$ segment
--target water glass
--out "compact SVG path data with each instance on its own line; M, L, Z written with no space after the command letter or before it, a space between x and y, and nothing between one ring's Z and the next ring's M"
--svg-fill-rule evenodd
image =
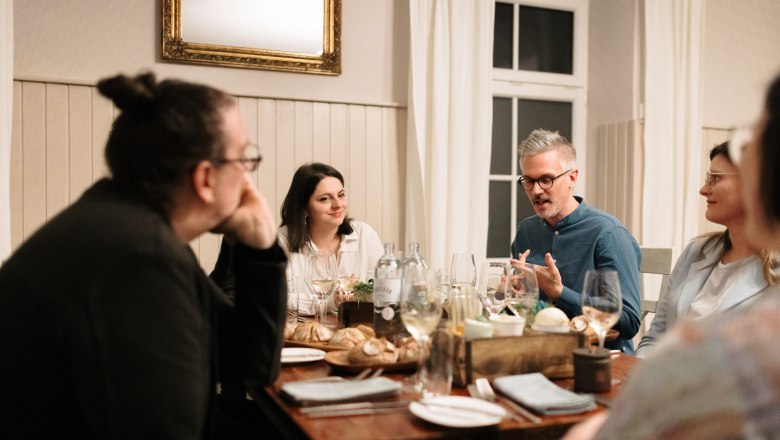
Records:
M455 337L450 331L451 325L445 321L443 321L431 335L428 342L430 343L428 358L423 364L419 372L419 378L422 385L422 390L424 398L439 396L449 395L451 391L453 376L453 367L455 355Z
M529 263L515 263L508 269L510 281L508 285L507 303L526 319L528 325L532 324L539 296L538 280L537 279L534 265Z

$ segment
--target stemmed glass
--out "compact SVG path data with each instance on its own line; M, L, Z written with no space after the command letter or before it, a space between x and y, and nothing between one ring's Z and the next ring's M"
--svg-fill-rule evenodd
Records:
M538 282L533 264L527 263L515 263L508 268L509 281L508 285L507 302L513 310L516 310L526 318L526 322L530 324L534 315L539 296Z
M508 279L507 274L507 264L498 262L484 262L482 268L482 275L478 291L483 304L488 311L491 319L496 318L506 306L506 296L507 288L506 284Z
M590 325L597 334L600 349L604 349L604 342L607 331L618 322L622 307L622 295L618 273L613 270L602 269L604 270L590 270L586 272L581 295L583 315L588 319Z
M320 323L330 327L327 322L327 298L333 291L336 285L337 265L335 255L329 252L321 251L314 251L309 256L309 262L305 279L305 283L316 299L317 305L317 318Z
M351 299L354 286L358 279L358 264L357 253L354 251L340 251L338 261L338 265L337 276L338 284L344 294L344 299L347 300Z
M413 336L419 348L418 363L418 374L416 380L415 388L422 390L423 384L420 374L423 370L428 351L428 341L429 337L437 327L442 315L442 304L441 283L436 271L418 266L411 266L404 269L402 281L400 306L401 320L409 333Z
M458 289L464 285L468 285L475 286L477 277L473 253L455 253L452 257L450 271L449 275L451 284L453 288Z

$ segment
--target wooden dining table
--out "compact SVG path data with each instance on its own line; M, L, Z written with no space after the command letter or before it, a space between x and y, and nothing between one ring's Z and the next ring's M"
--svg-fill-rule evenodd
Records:
M432 424L416 417L406 408L391 413L317 418L310 417L300 412L300 407L281 399L280 390L283 383L328 376L336 374L324 360L311 363L283 366L279 377L273 385L249 393L260 410L276 423L276 427L285 438L318 439L407 439L464 438L559 439L572 425L605 409L600 403L595 410L573 415L541 416L541 424L534 424L527 420L517 421L508 418L496 426L477 428L451 428ZM638 361L635 357L618 353L612 360L612 389L608 392L600 394L603 400L610 401L615 398L630 371ZM573 379L555 379L555 383L566 389L573 389ZM453 387L451 395L468 396L465 388ZM394 380L403 381L406 376L399 374L384 375ZM395 399L400 400L413 398L403 390Z

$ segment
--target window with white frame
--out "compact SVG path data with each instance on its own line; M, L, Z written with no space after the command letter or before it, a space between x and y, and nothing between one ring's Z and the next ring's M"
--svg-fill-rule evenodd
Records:
M519 167L516 146L533 130L539 128L558 131L573 143L578 152L578 167L583 168L585 152L588 0L497 0L495 7L492 95L493 99L493 116L489 194L489 221L487 247L487 258L505 259L509 254L509 249L519 221L535 213L518 181L522 173ZM580 174L578 188L584 190L584 175Z

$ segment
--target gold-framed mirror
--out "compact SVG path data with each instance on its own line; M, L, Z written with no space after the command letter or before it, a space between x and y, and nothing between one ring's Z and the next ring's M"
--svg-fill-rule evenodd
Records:
M206 64L221 66L334 75L341 74L341 0L162 0L162 58L180 62Z

